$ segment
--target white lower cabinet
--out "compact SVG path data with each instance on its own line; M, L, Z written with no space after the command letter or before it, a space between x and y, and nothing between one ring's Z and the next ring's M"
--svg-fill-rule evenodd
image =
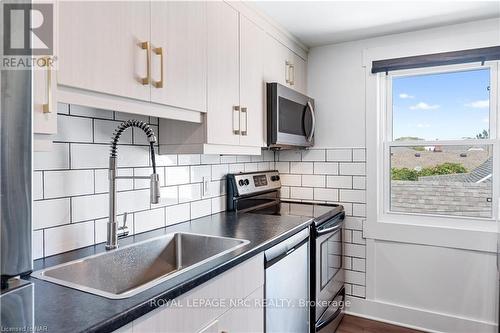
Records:
M142 333L167 333L171 332L180 333L192 333L199 332L210 333L263 332L264 320L264 309L260 306L263 296L264 274L264 259L262 253L199 286L187 293L167 303L155 310L136 320L124 328L125 332Z

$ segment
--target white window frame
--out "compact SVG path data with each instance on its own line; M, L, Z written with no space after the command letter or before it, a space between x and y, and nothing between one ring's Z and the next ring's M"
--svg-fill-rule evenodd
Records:
M379 189L383 191L382 200L378 200L378 221L393 222L432 226L461 227L480 226L498 219L499 181L500 176L499 159L499 145L498 135L500 131L498 121L498 82L499 78L498 67L498 61L481 64L476 63L433 67L394 71L387 73L379 73L379 98L381 114L379 133L383 157L378 168ZM480 218L446 215L440 215L428 213L419 213L395 212L390 210L390 192L391 184L390 151L391 147L426 145L432 146L437 144L442 145L474 145L478 146L491 145L493 150L493 181L492 218ZM408 141L402 142L393 141L392 132L393 128L392 117L392 78L411 76L484 69L485 67L490 69L490 120L489 127L490 135L489 139L473 140Z

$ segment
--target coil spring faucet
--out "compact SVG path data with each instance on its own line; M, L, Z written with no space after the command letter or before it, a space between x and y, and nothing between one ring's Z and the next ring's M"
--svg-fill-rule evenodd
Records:
M156 171L156 167L154 147L156 140L153 130L145 122L134 120L127 120L119 125L112 135L111 148L109 162L109 219L107 227L107 235L106 250L118 248L118 238L128 235L128 228L126 225L126 213L123 226L117 228L116 187L116 179L150 179L150 202L153 204L158 204L160 197L159 177ZM116 176L117 149L117 145L120 137L125 130L130 127L136 127L142 129L145 133L148 139L150 146L150 155L152 164L153 172L150 176Z

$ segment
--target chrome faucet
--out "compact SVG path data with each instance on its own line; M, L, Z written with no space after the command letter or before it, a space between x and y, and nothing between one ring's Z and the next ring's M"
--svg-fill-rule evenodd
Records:
M125 213L123 225L117 228L116 203L116 179L150 179L150 202L153 204L158 204L160 197L159 177L156 171L156 167L154 147L156 140L153 130L146 123L135 120L127 120L119 125L113 134L111 144L109 163L109 220L107 226L107 235L106 250L118 248L118 238L128 235L128 228L126 225L126 215ZM136 127L142 129L147 136L150 146L150 155L152 164L153 172L150 176L117 176L116 172L117 154L117 144L122 133L129 127Z

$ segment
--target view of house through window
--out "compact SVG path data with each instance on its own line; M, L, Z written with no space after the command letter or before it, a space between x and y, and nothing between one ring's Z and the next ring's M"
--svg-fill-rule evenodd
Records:
M480 69L409 76L395 76L392 80L392 114L392 140L389 144L390 166L390 211L397 212L492 218L493 192L493 145L489 144L491 123L490 110L490 67L485 67Z

